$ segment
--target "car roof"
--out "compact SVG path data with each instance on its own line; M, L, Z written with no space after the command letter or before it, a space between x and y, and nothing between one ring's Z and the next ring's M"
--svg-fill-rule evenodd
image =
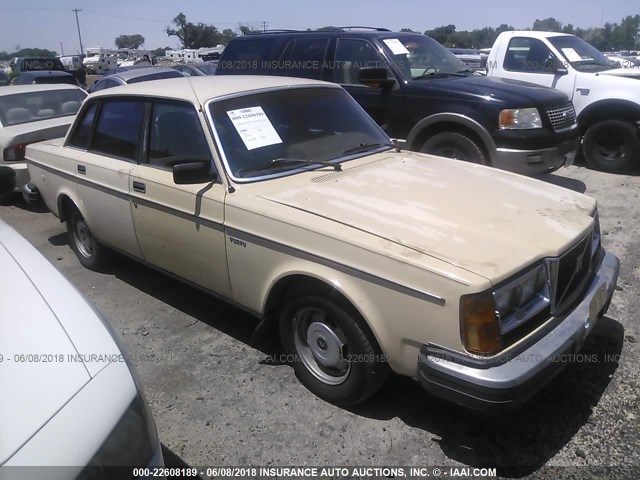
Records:
M573 35L564 33L544 31L508 31L501 34L502 35L512 36L516 36L525 35L523 36L539 39L543 39L552 37L571 36L575 36Z
M119 95L148 96L171 98L204 104L207 100L240 93L268 89L288 88L300 86L320 86L336 88L342 88L336 84L309 79L272 76L235 75L227 76L205 76L164 79L125 85L92 93L91 98Z
M133 78L149 75L167 72L174 73L177 71L171 68L159 67L148 67L146 68L134 69L115 73L110 75L106 75L102 78L113 77L117 77L125 81L127 81Z
M30 85L17 85L5 88L0 88L0 96L5 95L10 95L22 93L37 92L42 91L65 90L83 90L76 86L69 84L32 84Z
M66 71L52 70L35 70L33 71L21 71L18 76L21 77L64 77L73 76L72 74Z

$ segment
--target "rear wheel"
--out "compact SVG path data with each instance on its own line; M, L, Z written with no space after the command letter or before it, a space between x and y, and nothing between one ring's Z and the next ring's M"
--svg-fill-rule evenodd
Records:
M471 138L461 133L455 132L443 132L430 137L419 150L422 152L460 160L475 163L487 165L488 163L487 157L480 146Z
M618 120L605 120L597 123L588 128L584 136L583 151L586 162L592 167L602 171L614 173L627 171L640 159L640 141L637 130L631 123Z
M74 205L67 214L66 224L70 245L74 251L82 265L87 268L93 270L100 270L105 264L108 253L104 247L98 243L96 239L91 232L84 218Z
M302 384L319 397L339 405L349 405L364 401L379 389L388 377L389 368L384 360L377 342L367 327L361 324L362 320L341 301L336 301L321 293L308 291L297 291L289 294L280 315L280 336L289 361Z

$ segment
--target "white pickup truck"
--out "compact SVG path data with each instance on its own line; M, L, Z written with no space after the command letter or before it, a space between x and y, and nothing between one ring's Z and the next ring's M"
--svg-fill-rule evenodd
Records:
M595 168L609 172L622 172L640 164L640 68L621 68L585 41L573 35L552 32L510 31L499 35L491 50L487 63L487 75L525 81L557 89L565 93L572 99L583 138L583 153L588 164Z

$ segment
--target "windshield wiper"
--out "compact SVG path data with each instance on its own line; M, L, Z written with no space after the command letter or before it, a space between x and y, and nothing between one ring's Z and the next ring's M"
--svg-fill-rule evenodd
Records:
M464 77L467 76L462 73L458 72L459 73L447 72L426 72L420 75L421 76L414 77L414 80L420 79L433 78L438 78L450 76Z
M337 163L329 161L316 160L310 159L301 159L284 157L271 160L267 163L270 165L274 165L290 163L294 163L315 164L332 167L337 171L341 171L342 167L340 163Z
M343 151L343 155L355 154L356 153L363 152L381 147L385 147L396 148L396 145L389 143L368 143L364 142L359 145L353 148L348 149Z

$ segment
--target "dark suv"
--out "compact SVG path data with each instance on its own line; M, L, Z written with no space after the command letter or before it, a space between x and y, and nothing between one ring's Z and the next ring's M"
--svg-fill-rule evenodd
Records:
M475 74L450 52L430 37L418 34L392 32L385 29L369 29L346 27L341 29L303 32L284 31L247 35L233 39L223 51L216 75L242 74L277 75L318 79L341 84L391 137L405 143L408 149L486 164L521 173L549 172L571 162L579 145L574 109L567 96L559 91L522 82L485 77Z

